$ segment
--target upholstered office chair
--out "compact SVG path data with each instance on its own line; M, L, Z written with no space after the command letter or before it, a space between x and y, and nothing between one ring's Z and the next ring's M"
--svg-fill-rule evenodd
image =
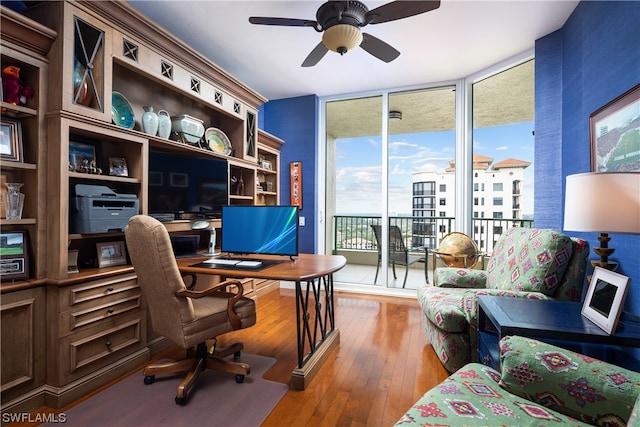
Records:
M397 279L396 269L395 268L396 264L403 266L405 266L405 272L403 284L403 288L405 287L408 275L408 270L410 265L421 260L422 257L410 255L408 249L405 247L403 237L400 228L394 224L389 227L389 262L392 266L394 280ZM378 251L378 259L376 272L374 280L374 284L376 284L382 258L382 246L381 225L371 225L375 235Z
M186 350L187 358L178 361L165 363L151 363L144 368L145 384L153 383L157 374L188 372L179 386L175 400L176 404L185 404L199 374L207 368L236 374L236 382L242 382L251 369L247 364L222 360L232 353L238 358L243 347L241 343L236 343L224 349L216 349L211 355L206 343L222 334L254 325L256 321L255 302L243 296L243 285L237 280L227 280L205 290L195 290L191 287L187 288L178 268L168 233L164 225L154 218L142 214L131 218L125 230L125 236L130 257L143 293L146 299L154 330ZM234 287L237 292L229 292Z

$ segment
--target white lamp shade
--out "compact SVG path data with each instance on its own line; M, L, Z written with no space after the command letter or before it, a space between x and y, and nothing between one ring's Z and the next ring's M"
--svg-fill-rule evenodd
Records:
M573 231L607 233L623 233L640 234L640 173L586 173L567 176L566 181L564 229L568 231Z
M361 44L363 37L359 28L348 24L337 24L325 30L322 37L323 44L330 50L337 52L340 47L344 48L348 51L350 51Z

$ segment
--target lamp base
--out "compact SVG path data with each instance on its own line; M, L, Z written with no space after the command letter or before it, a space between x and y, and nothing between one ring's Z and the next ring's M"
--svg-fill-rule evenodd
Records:
M618 262L606 262L593 260L592 259L591 264L594 268L596 267L600 267L609 270L614 271L618 268L619 264Z

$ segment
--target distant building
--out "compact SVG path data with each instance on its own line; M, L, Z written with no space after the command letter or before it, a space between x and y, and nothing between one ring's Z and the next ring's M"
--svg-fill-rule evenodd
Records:
M524 171L531 163L526 161L509 158L492 165L494 158L474 154L473 159L473 219L522 219L521 203L523 198L522 187ZM435 248L442 237L450 231L446 223L440 222L438 227L435 217L447 217L451 218L455 216L455 161L451 160L445 172L419 172L413 174L413 217L425 217L424 221L414 220L412 243L413 247L426 247ZM504 224L497 221L474 221L474 235L485 241L475 242L481 247L493 246L494 237L503 233Z

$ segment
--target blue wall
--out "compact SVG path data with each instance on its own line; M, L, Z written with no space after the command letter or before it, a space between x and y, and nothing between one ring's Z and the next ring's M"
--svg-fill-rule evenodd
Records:
M589 116L598 109L640 82L640 2L582 1L561 29L537 41L535 51L536 64L535 85L536 107L535 205L535 226L540 227L563 229L564 184L566 175L590 172L590 153ZM611 234L610 246L616 249L611 259L621 262L619 272L631 278L632 282L625 306L626 310L640 315L640 235ZM588 240L592 248L599 245L596 233L572 233L571 234ZM592 250L591 258L597 258Z
M302 162L302 209L299 216L305 217L305 226L300 228L300 243L299 250L303 253L316 253L316 221L317 199L316 195L317 185L318 120L319 98L313 95L270 101L262 106L259 112L259 127L285 141L281 150L281 204L290 204L290 177L289 172L290 162L298 161Z

